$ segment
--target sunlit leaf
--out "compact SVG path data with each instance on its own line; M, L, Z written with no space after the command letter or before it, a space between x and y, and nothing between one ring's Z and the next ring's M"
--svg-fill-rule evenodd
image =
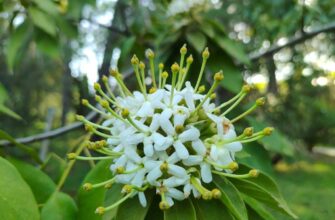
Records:
M9 220L19 220L17 219L34 220L39 219L38 207L36 201L32 192L27 183L23 179L20 174L13 165L8 162L4 158L0 157L0 215L0 219Z
M35 26L39 27L41 29L47 33L52 36L55 36L56 34L56 27L53 18L46 13L40 10L36 7L32 6L33 7L29 7L28 11L31 18Z

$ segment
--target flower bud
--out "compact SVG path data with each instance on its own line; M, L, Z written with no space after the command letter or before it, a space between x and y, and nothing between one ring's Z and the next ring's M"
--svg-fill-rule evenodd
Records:
M185 43L180 50L180 52L183 56L184 55L187 53L187 48Z
M93 188L91 183L86 183L83 185L83 189L86 191L89 191Z
M128 109L122 109L122 110L121 114L123 118L127 118L129 115L130 114Z
M169 75L168 72L164 71L162 74L162 78L164 79L168 78Z
M211 200L213 196L211 192L210 191L206 191L202 194L202 198L205 200Z
M95 213L99 215L103 215L105 212L105 208L103 207L98 207L95 211Z
M206 89L205 85L201 85L198 90L198 93L203 93Z
M163 63L159 63L159 66L158 64L159 69L163 69L164 68L164 64Z
M150 49L149 48L146 52L146 55L148 59L153 59L155 56L154 52Z
M76 159L76 155L77 156L75 153L68 153L67 156L68 160L72 160Z
M192 64L193 62L193 56L191 55L187 58L186 62L189 64Z
M134 65L138 65L139 63L139 61L138 57L134 54L132 58L131 59L131 64Z
M210 96L211 101L212 100L216 98L216 93L212 93Z
M105 83L109 82L108 81L108 77L104 75L103 74L102 81Z
M244 135L248 137L252 135L253 133L253 127L248 127L244 129L243 134Z
M95 91L97 91L101 90L101 87L99 83L94 83L94 87Z
M208 48L209 47L206 47L202 54L203 59L208 59L210 55Z
M263 129L263 134L267 136L271 135L274 129L273 127L267 127Z
M100 99L100 105L104 108L108 108L109 106L109 102L106 100L102 99L101 101Z
M239 168L239 166L237 162L232 162L228 165L230 170L235 171Z
M259 171L255 169L253 169L249 171L250 178L251 177L258 177L259 175Z
M100 102L102 99L102 97L98 95L95 95L95 100L100 103Z
M141 69L145 69L145 64L141 61L139 64L139 68Z
M171 67L171 71L174 73L178 72L180 68L179 69L179 65L176 63L174 63Z
M224 77L222 71L218 71L220 72L215 73L214 78L215 81L219 81L223 80Z
M119 74L117 70L113 69L110 69L110 75L114 77L118 77Z
M212 195L213 198L216 199L220 199L222 194L220 190L215 188L216 189L214 189L211 191Z
M256 105L259 106L263 106L265 103L265 98L263 97L259 98L256 100Z
M81 104L85 106L89 105L89 101L86 99L82 99L81 103L83 103Z

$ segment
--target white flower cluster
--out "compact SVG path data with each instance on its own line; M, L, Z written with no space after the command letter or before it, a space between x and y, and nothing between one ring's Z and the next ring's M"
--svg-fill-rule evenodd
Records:
M162 200L159 206L164 210L172 206L176 200L184 200L191 195L205 199L220 198L221 192L217 189L207 190L205 186L213 181L213 174L235 178L247 178L257 176L257 170L251 170L248 174L238 175L232 172L238 168L238 164L234 160L235 153L242 150L242 143L253 141L271 133L272 129L268 128L254 134L252 128L247 128L238 137L232 124L265 103L263 99L258 99L250 109L231 120L225 118L226 114L236 107L250 90L250 86L244 86L240 92L233 98L217 106L212 101L215 97L215 90L224 76L220 71L214 75L214 83L205 95L205 86L199 86L209 54L207 47L202 55L203 61L197 82L194 88L188 80L184 85L185 79L193 60L192 55L188 57L184 66L185 55L187 50L185 44L181 49L181 59L179 65L175 63L171 67L172 77L171 84L165 84L169 74L163 70L164 64L159 64L159 84L155 79L154 53L149 49L147 56L150 62L150 72L153 83L153 87L147 92L145 81L145 65L134 55L132 62L140 90L131 93L125 85L120 75L116 70L112 70L111 74L118 83L120 96L115 96L109 86L107 76L103 80L108 94L104 92L99 84L95 84L95 89L97 93L96 99L100 104L102 108L96 108L85 99L82 103L101 114L104 119L103 124L96 124L87 120L82 116L78 116L78 119L84 122L88 130L97 135L103 137L102 141L88 143L88 147L106 156L104 157L84 157L73 154L68 155L70 159L94 160L99 159L113 159L110 168L114 175L112 179L93 185L87 182L83 187L88 190L102 186L109 187L114 183L124 184L123 191L127 195L110 207L99 207L96 212L102 215L105 211L115 207L128 198L137 195L141 204L146 207L147 203L144 192L148 189L155 188ZM220 112L227 107L226 111Z

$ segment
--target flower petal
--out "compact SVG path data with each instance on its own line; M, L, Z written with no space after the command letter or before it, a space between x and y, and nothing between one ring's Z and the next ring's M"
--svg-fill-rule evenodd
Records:
M188 150L187 149L180 141L176 141L174 144L174 147L179 158L184 159L188 158L189 154Z
M201 166L201 177L203 181L203 182L208 183L210 183L212 181L212 177L211 168L210 164L203 162L205 163L201 163L200 168Z

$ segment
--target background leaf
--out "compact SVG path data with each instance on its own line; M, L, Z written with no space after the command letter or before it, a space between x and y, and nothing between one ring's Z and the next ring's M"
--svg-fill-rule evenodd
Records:
M33 6L30 6L28 10L30 16L34 24L42 30L49 34L49 35L54 36L56 35L56 27L53 18L46 13Z
M196 220L196 213L193 205L190 200L191 199L186 199L182 201L176 201L174 205L171 208L164 212L164 220Z
M202 199L192 199L192 202L195 208L197 217L197 220L216 220L220 219L229 220L233 220L235 219L230 213L228 209L218 200L214 199L207 201L206 201Z
M76 219L77 209L76 205L73 199L68 195L64 193L60 192L55 192L43 207L41 213L41 220L71 220Z
M186 33L186 38L188 43L194 48L195 48L198 53L201 53L204 49L206 45L207 41L207 39L204 34L199 31L195 31L197 32L192 32Z
M4 159L5 158L0 157L0 213L0 219L9 220L19 220L17 219L34 220L39 219L39 216L37 204L33 194L27 183L23 179L19 173L14 166Z

